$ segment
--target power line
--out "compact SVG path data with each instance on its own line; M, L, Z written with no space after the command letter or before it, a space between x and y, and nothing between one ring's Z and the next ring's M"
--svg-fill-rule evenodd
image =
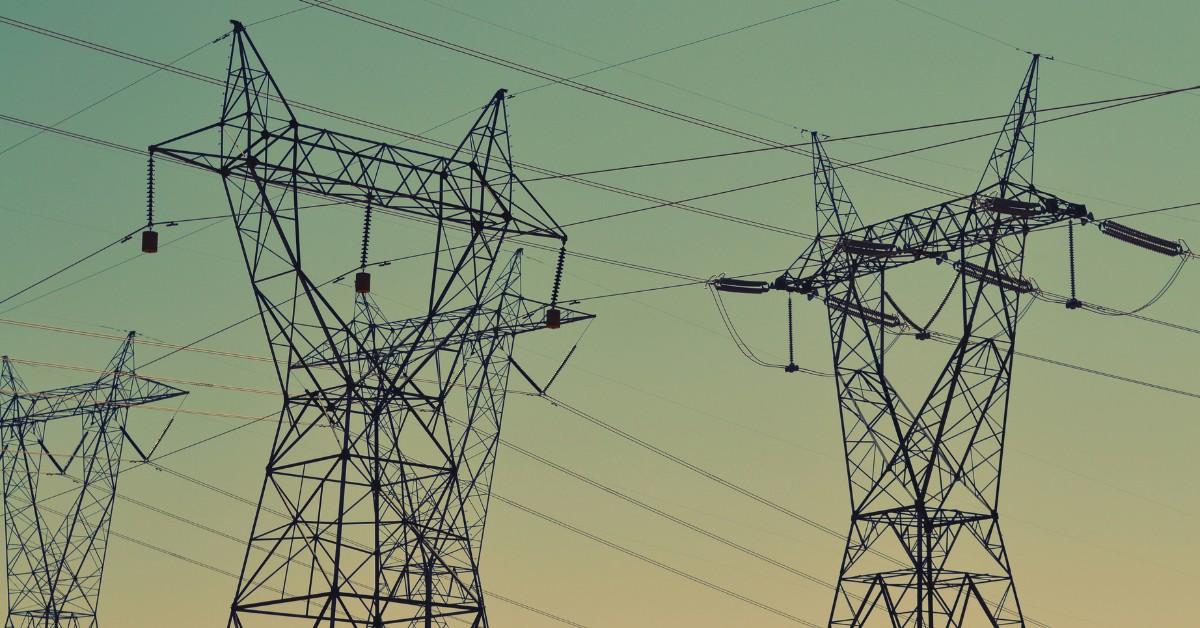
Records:
M493 493L492 498L516 509L564 528L575 534L594 541L619 552L710 589L799 623L809 626L818 626L774 607L735 592L684 570L677 568L620 544L591 533L552 516L500 495ZM179 478L247 505L257 506L253 501L194 477L162 465L155 467ZM531 611L571 625L580 625L567 619L555 616L529 605L517 604ZM279 512L271 512L277 516L286 516ZM489 596L497 597L492 592L488 591ZM196 524L185 520L190 525Z
M567 77L567 80L573 80L630 64L664 54L733 34L741 32L834 4L841 0L827 0L818 4L812 5L721 32L644 54ZM553 85L559 84L559 81L551 81L537 86L515 92L513 96L529 93Z
M705 469L676 456L613 425L547 394L542 394L541 397L552 405L563 409L574 415L654 454L702 476L789 517L841 540L845 542L846 536L835 530L806 517L774 501L760 495ZM899 564L897 560L875 550L868 551L886 560ZM1025 620L1029 623L1043 627L1047 625L1026 615Z
M238 392L275 397L279 396L278 391L194 380L154 376L145 376L151 379L165 383L176 384L193 388L200 388L233 392ZM49 368L100 375L105 375L109 372L104 370L62 363L16 358L10 355L8 360L14 364L40 368ZM143 365L139 368L143 368L147 365Z
M233 579L239 579L238 574L218 567L208 562L186 556L177 552L119 532L110 530L111 535L136 545ZM202 524L190 519L124 495L118 495L121 499L174 520L221 537L241 542L237 537ZM575 628L588 628L582 624L515 599L488 591L490 597L510 604L544 617Z
M585 259L616 265L635 270L639 270L689 280L685 283L675 284L653 288L634 291L625 291L630 294L641 292L648 292L692 285L696 285L703 282L701 279L681 274L636 264L629 263L602 257L576 253ZM1095 372L1095 374L1107 376L1132 383L1187 396L1192 396L1192 394L1181 390L1135 379L1099 371L1080 366L1078 370L1084 370L1087 372ZM46 127L49 131L66 135L83 141L87 141L127 152L142 154L143 151L126 146L103 140L48 127ZM1200 202L1191 202L1162 208L1132 212L1114 217L1115 218L1121 218L1142 215L1200 205ZM253 315L234 323L197 341L200 342L238 325L253 318ZM1172 93L1178 93L1184 90L1170 90L1167 92L1156 92L1146 95L1135 97L1144 99ZM10 119L19 123L40 126L30 122L0 114L0 118ZM1086 111L1069 114L1048 120L1043 122L1049 122L1069 117L1073 117L1087 112ZM607 295L596 295L589 297L585 297L585 299L594 299L605 298L609 296L616 296L620 293L615 293ZM1125 104L1138 101L1124 101L1117 104ZM1102 108L1107 108L1118 105L1109 104ZM1045 361L1056 363L1059 361L1047 359ZM633 211L643 211L651 208L644 208L641 210L630 210ZM1038 360L1039 356L1028 356ZM960 139L951 141L965 141ZM159 360L167 356L160 356ZM536 242L530 244L536 246ZM391 261L382 263L385 265ZM881 156L874 159L881 159ZM744 189L744 187L734 189ZM605 217L597 217L600 219ZM1065 365L1065 363L1059 365Z
M686 277L686 275L681 275L681 277Z
M209 484L196 479L181 473L175 471L162 465L153 465L160 468L163 470L188 480L199 484L205 487L223 494L240 501L245 501L246 503L250 503L249 501L237 496L236 495L215 487ZM547 397L553 405L558 405L567 409L573 413L577 413L578 409L568 406L559 400L552 398ZM261 417L257 418L253 417L245 417L245 418L257 421L260 421L272 415L268 415L265 417ZM531 509L518 505L516 507L532 514L534 514L536 511L531 512ZM576 529L568 524L564 524L566 528L573 531L576 531ZM1030 622L1039 625L1046 625L1039 622L1034 621L1029 618L1027 618ZM610 431L614 429L618 429L620 428L615 428L610 425L604 428ZM593 538L587 533L582 531L578 531L583 533L583 535L589 538ZM543 516L540 512L534 515L539 516L543 518L547 518L549 516ZM558 524L558 520L553 520L553 517L546 520L552 520L551 522ZM515 447L511 443L505 442L506 446ZM176 452L172 452L160 457L161 458ZM518 450L522 453L526 453L526 451L522 451ZM568 473L568 475L575 475L572 473ZM540 458L535 455L535 459ZM672 571L669 567L667 571ZM588 420L594 419L596 417L591 417L593 418ZM552 462L550 466L554 466ZM605 542L601 540L597 542ZM837 534L836 531L832 533ZM241 429L240 428L233 428L235 429ZM215 436L211 438L215 438Z
M0 114L0 119L19 124L39 128L71 138L134 154L145 155L146 151L102 139L66 131L8 115ZM634 263L577 251L568 251L566 255L633 270L637 270L679 279L700 280L697 277L642 264ZM391 211L381 207L378 211L395 217L424 222L417 218L401 212ZM524 242L524 246L553 252L557 252L558 248L536 242ZM343 202L332 202L300 207L317 207L343 204ZM214 220L218 217L203 217L195 220ZM172 221L177 223L187 221L183 219ZM314 193L308 192L306 194L320 196ZM172 163L180 163L173 160L168 160Z
M597 417L568 404L553 396L546 394L540 397L553 406L558 407L659 457L667 460L707 479L717 483L776 511L835 538L844 541L846 537L842 533L805 516L737 484L648 442Z
M115 240L104 245L98 249L83 256L71 262L65 266L15 292L0 300L0 306L23 294L35 288L65 272L102 253L110 248L119 244L130 240L132 236L140 231L142 227L139 227L120 237Z
M690 89L626 67L635 62L736 33L768 24L823 7L836 1L805 7L739 27L644 54L615 63L563 46L534 35L520 31L433 0L425 0L427 3L508 32L601 64L598 68L568 77L575 79L617 68L631 74L663 85L695 97L717 103L727 107L784 125L790 128L797 128L793 124L714 97L706 93ZM464 117L472 112L466 112L441 123L430 130L435 130ZM544 84L510 94L511 97L555 84L553 81Z
M771 23L832 4L841 0L834 0L792 11L729 30L647 53L619 62L613 63L555 43L535 35L523 32L465 11L430 0L425 0L426 3L496 28L540 43L601 64L601 67L570 76L571 80L613 69L621 69L626 72L702 99L717 103L737 110L795 128L795 126L778 119L679 85L624 67L632 63L739 32ZM445 120L425 131L427 134L475 113L472 109ZM558 83L551 81L529 88L515 91L509 94L509 99Z
M235 494L168 467L160 462L163 459L240 430L274 416L276 412L259 417L231 416L246 419L246 423L204 438L150 459L131 461L135 462L135 466L127 466L117 471L117 476L136 468L147 465L176 476L236 500L254 504ZM229 577L237 579L238 575L200 560L191 558L173 551L115 531L109 531L112 535L155 551ZM237 540L232 536L192 520L120 494L122 499L195 527L226 538ZM494 594L489 591L490 596L515 605L529 611L577 628L584 628L581 624L508 597ZM45 502L71 491L66 491L44 498ZM275 513L282 517L282 513Z
M156 68L150 72L108 94L48 126L56 128L82 114L120 94L161 72L163 68ZM36 138L47 131L39 129L34 133L0 150L0 156L5 154ZM167 63L172 66L216 43L219 39L209 41Z
M957 21L951 19L926 9L901 0L894 0L899 4L939 21L950 25L1011 49L1028 54L1030 51L1024 49L1013 43ZM1164 88L1169 87L1155 81L1150 81L1108 70L1070 61L1056 56L1046 58L1056 62L1088 71L1141 84Z
M24 30L125 60L164 70L187 78L224 88L224 81L210 76L173 66L131 53L0 15L0 22ZM587 187L649 202L663 202L680 209L741 225L786 235L809 238L807 234L748 219L698 207L672 202L662 198L612 185L576 177L564 177L564 179ZM295 109L303 110L351 124L454 151L456 145L335 111L289 99L289 104ZM549 176L561 175L557 171L514 160L513 165L534 173ZM32 123L8 116L0 116L9 121L72 136L77 134ZM79 135L76 139L106 145L103 140ZM113 145L108 147L128 151L141 151L125 146Z
M1200 84L1190 87L1138 96L1131 100L1120 99L1120 103L1112 100L1098 101L1108 103L1088 110L1066 114L1045 120L1038 120L1026 126L1030 128L1122 106L1138 103L1155 98L1200 89ZM998 132L988 132L899 151L854 162L842 163L840 167L847 168L908 155L984 138L995 136ZM695 201L772 185L779 183L812 176L815 171L781 177L765 181L720 190L684 199L678 202L690 203ZM664 203L607 214L564 224L564 228L635 214L663 207Z
M729 157L750 155L785 149L812 146L811 140L781 145L694 155L676 158L630 164L527 179L527 183L571 177L577 177L668 165L673 165ZM1007 113L933 123L828 138L821 141L826 144L943 128L1006 118ZM1190 87L1170 89L1081 102L1038 109L1036 114L1116 103L1132 104L1126 101L1139 102L1153 98L1200 89L1199 85ZM995 132L963 138L957 141L965 141L999 134ZM867 162L856 162L840 166L857 165Z
M818 624L805 620L780 609L758 601L672 566L582 529L569 523L533 509L494 493L491 498L516 509L589 539L641 561L674 574L738 600L797 623L814 628L822 628Z
M811 235L747 219L689 205L690 200L672 201L580 178L576 175L551 171L519 162L513 163L544 176L540 179L561 178L603 190L654 202L653 206L610 215L623 215L668 206L747 226L810 239ZM179 68L130 53L6 17L0 15L0 22L38 34L138 63L165 70L196 80L223 87L224 81L203 74ZM450 144L297 101L289 100L294 107L403 137L442 147L453 148ZM42 125L10 116L0 114L0 119L62 134L69 137L137 154L144 154L138 149ZM1103 103L1146 99L1196 89L1192 87L1050 108L1045 111ZM847 166L859 165L995 134L987 134L853 163L847 162ZM783 178L736 188L725 193L755 188L791 179ZM790 146L770 141L762 150L774 150ZM989 116L950 123L955 124L994 118ZM876 132L841 138L852 139L882 133ZM695 198L709 198L720 194L705 194ZM309 4L328 9L328 4ZM809 175L800 175L790 178L801 178ZM807 143L792 145L797 148ZM940 124L926 125L934 128ZM900 129L892 132L900 132L908 129ZM923 127L910 127L915 130Z
M56 128L133 87L154 76L167 68L156 68L150 72L119 88L98 99L49 126ZM206 42L164 65L173 66L210 46L216 44L228 36L224 35ZM250 26L262 24L312 8L311 6L306 6L284 12L252 22ZM0 157L39 136L46 130L38 130L37 132L0 150Z
M554 403L563 407L565 407L569 409L573 413L578 413L579 411L573 407L567 406L564 403L559 400L551 398L552 403ZM612 430L617 428L612 428L612 426L609 426L605 428L608 429L610 429L611 432ZM593 421L591 422L595 422L595 418L593 417L591 418L593 419L588 419ZM838 534L836 532L830 531L833 532L834 534ZM254 418L252 417L247 417L252 419ZM641 442L644 444L644 441ZM677 457L676 460L678 460Z
M681 569L677 568L620 544L577 527L562 520L529 507L514 500L493 493L492 498L521 511L559 526L572 532L651 565L728 596L804 625L817 627L817 625L790 614L777 608L745 596ZM158 463L152 463L153 467L201 487L247 505L257 505L256 503L212 484ZM165 513L156 507L134 501L152 510L218 535L235 540L234 537L169 513ZM569 620L549 614L535 607L518 603L522 607L534 612L571 625L579 625ZM283 513L269 511L278 516L284 516ZM226 574L236 578L234 574Z
M943 22L972 33L1019 52L1026 53L1030 52L1013 43L999 38L955 21L949 19L917 6L908 3L902 0L894 0L899 4Z
M1132 384L1193 398L1200 398L1200 394L1160 384L1033 354L1017 353L1023 357ZM233 322L192 342L182 345L174 345L146 339L140 340L142 344L159 345L173 350L143 365L147 366L183 350L192 350L221 356L266 361L263 357L201 348L197 345L255 318L257 313ZM595 295L571 300L575 302L666 290L703 284L708 280L690 279L685 282L637 290ZM16 325L51 331L58 331L115 340L116 336L37 323L0 318L0 324ZM1148 214L1173 209L1200 206L1200 202L1193 202L1126 214L1120 217ZM1178 324L1151 318L1150 322L1172 327ZM769 273L770 271L742 275L738 277L750 277ZM399 259L422 256L426 253Z
M1142 210L1114 216L1106 218L1108 220L1114 220L1137 216L1146 215L1170 211L1178 209L1189 208L1200 206L1200 201L1196 201L1165 207L1146 210Z
M1 316L69 288L138 259L139 255L134 255L92 273L79 278L15 305L0 311ZM182 240L195 235L207 229L216 223L211 223L200 227L171 240L162 243L162 248L168 247ZM45 280L34 282L37 286ZM129 240L128 236L122 241Z
M550 178L563 178L572 182L597 189L673 207L746 226L811 239L811 235L723 213L692 206L680 201L673 201L547 169L520 162L514 161L515 165ZM37 34L137 63L164 70L195 80L223 87L224 81L196 72L180 68L131 53L0 15L0 22ZM428 144L453 149L454 145L385 125L293 100L288 102L296 108ZM54 131L69 137L102 145L119 150L143 154L137 149L61 130L0 114L0 119L37 128ZM775 143L765 148L771 150L787 145ZM328 7L310 2L309 6ZM849 136L841 139L849 139L862 136Z
M643 110L727 135L769 146L781 146L785 144L767 138L639 100L583 83L459 44L451 42L375 17L321 0L300 0L308 4L348 18L497 65L547 80ZM956 191L914 179L862 166L853 168L868 174L921 189L951 196L961 196ZM784 149L801 155L812 156L809 152L798 149Z
M557 463L501 437L500 442L508 449L512 450L541 464L593 487L647 512L686 528L709 539L731 548L739 552L829 589L835 588L832 584L820 578L807 573L771 557L673 515L644 501L620 491Z
M832 589L833 585L821 579L754 550L746 546L675 516L646 502L557 463L501 437L500 442L507 448L556 471L589 485L645 511L667 520L756 559L803 578L821 586ZM209 382L154 376L155 381L205 389L247 393L273 397L278 397L277 391L219 384ZM104 374L104 370L51 362L9 358L13 364ZM180 413L238 419L258 422L259 417L190 409L177 409ZM172 412L176 409L144 405L144 409ZM536 396L531 392L527 396Z

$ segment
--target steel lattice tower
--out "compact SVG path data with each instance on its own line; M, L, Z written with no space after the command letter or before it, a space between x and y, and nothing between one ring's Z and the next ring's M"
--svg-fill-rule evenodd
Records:
M84 384L37 393L29 393L6 356L0 365L0 437L3 441L3 469L8 598L7 628L93 628L98 625L97 610L117 486L126 441L142 460L148 459L148 453L131 437L127 420L130 407L157 402L187 394L176 388L136 375L134 360L134 334L130 333L99 379ZM58 496L71 499L71 505L61 512L44 503ZM66 441L64 450L51 450L59 440Z
M1022 274L1026 235L1030 230L1089 217L1084 207L1040 191L1033 184L1034 141L1039 57L1034 56L975 193L873 225L863 224L817 134L812 134L818 238L771 287L823 299L827 307L853 514L829 622L830 626L925 628L1024 625L998 518L999 485L1021 296L1036 289ZM885 271L930 259L954 264L962 330L952 337L919 326L900 310L886 288ZM886 375L887 338L906 323L917 327L917 339L937 337L954 348L919 406L907 403Z
M504 90L494 94L452 156L444 157L300 124L244 28L236 21L221 117L217 122L150 148L152 153L220 174L276 369L284 401L228 625L233 626L447 626L452 618L478 628L487 625L479 562L514 335L591 317L556 307L559 275L549 304L522 297L519 290L520 255L504 266L500 248L517 235L566 242L565 234L514 173L509 148ZM436 226L426 314L390 322L368 297L365 250L371 212L405 215ZM345 316L314 283L312 259L301 264L301 194L365 207L364 251L353 314Z

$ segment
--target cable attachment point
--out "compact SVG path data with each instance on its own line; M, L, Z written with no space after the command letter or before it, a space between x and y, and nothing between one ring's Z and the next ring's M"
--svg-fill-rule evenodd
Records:
M154 182L154 153L152 149L147 163L147 221L146 228L141 235L141 252L150 254L158 252L158 233L153 229L154 223L154 201L155 197Z
M549 308L546 315L546 327L550 329L558 329L561 325L561 310L557 306L566 254L564 242L560 248L558 255Z

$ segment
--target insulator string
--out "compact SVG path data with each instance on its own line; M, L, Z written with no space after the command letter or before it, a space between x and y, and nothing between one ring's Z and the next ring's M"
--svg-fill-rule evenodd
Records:
M361 244L360 261L360 269L365 269L367 264L370 236L372 209L371 200L368 195L365 211Z
M150 152L147 163L147 228L154 226L154 206L155 192L154 188L155 178L155 168L154 153Z

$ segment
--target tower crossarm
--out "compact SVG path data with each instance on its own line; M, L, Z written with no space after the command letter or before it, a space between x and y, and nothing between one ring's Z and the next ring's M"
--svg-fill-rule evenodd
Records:
M1009 184L1005 196L991 195L1000 185L992 186L975 193L839 234L832 234L819 238L800 256L789 270L777 278L771 286L776 289L806 294L824 290L832 286L926 259L944 261L954 252L977 245L986 244L1008 236L1042 229L1075 219L1089 219L1086 206L1031 188L1025 189ZM834 252L823 259L819 253L822 245L828 246L828 240L834 240ZM1034 201L1015 200L1022 195L1038 199Z
M552 305L520 295L507 295L504 306L507 317L499 318L499 307L467 307L436 314L374 324L374 332L386 338L380 347L366 346L357 341L360 331L351 329L340 330L332 334L331 340L317 347L301 360L292 364L291 368L330 366L343 362L372 361L391 354L406 352L417 355L436 349L450 349L491 338L517 335L545 329L546 314ZM586 313L555 305L561 313L561 323L566 324L585 321L595 318L594 314ZM490 324L475 326L465 324L475 320L494 321Z
M127 381L131 395L111 394L109 387L103 386L103 381L71 386L34 393L30 393L25 396L30 408L21 418L25 421L47 421L78 416L88 412L101 411L107 408L126 408L154 403L186 395L186 391L129 373L116 374Z
M203 170L331 200L389 210L433 221L442 221L473 229L504 230L510 234L566 240L563 231L514 174L511 185L524 189L520 199L490 179L478 161L437 155L307 125L286 117L269 119L250 137L240 138L237 152L228 150L228 134L245 120L231 117L148 148L153 156L166 157ZM225 149L213 151L225 139ZM493 98L506 98L502 89Z

